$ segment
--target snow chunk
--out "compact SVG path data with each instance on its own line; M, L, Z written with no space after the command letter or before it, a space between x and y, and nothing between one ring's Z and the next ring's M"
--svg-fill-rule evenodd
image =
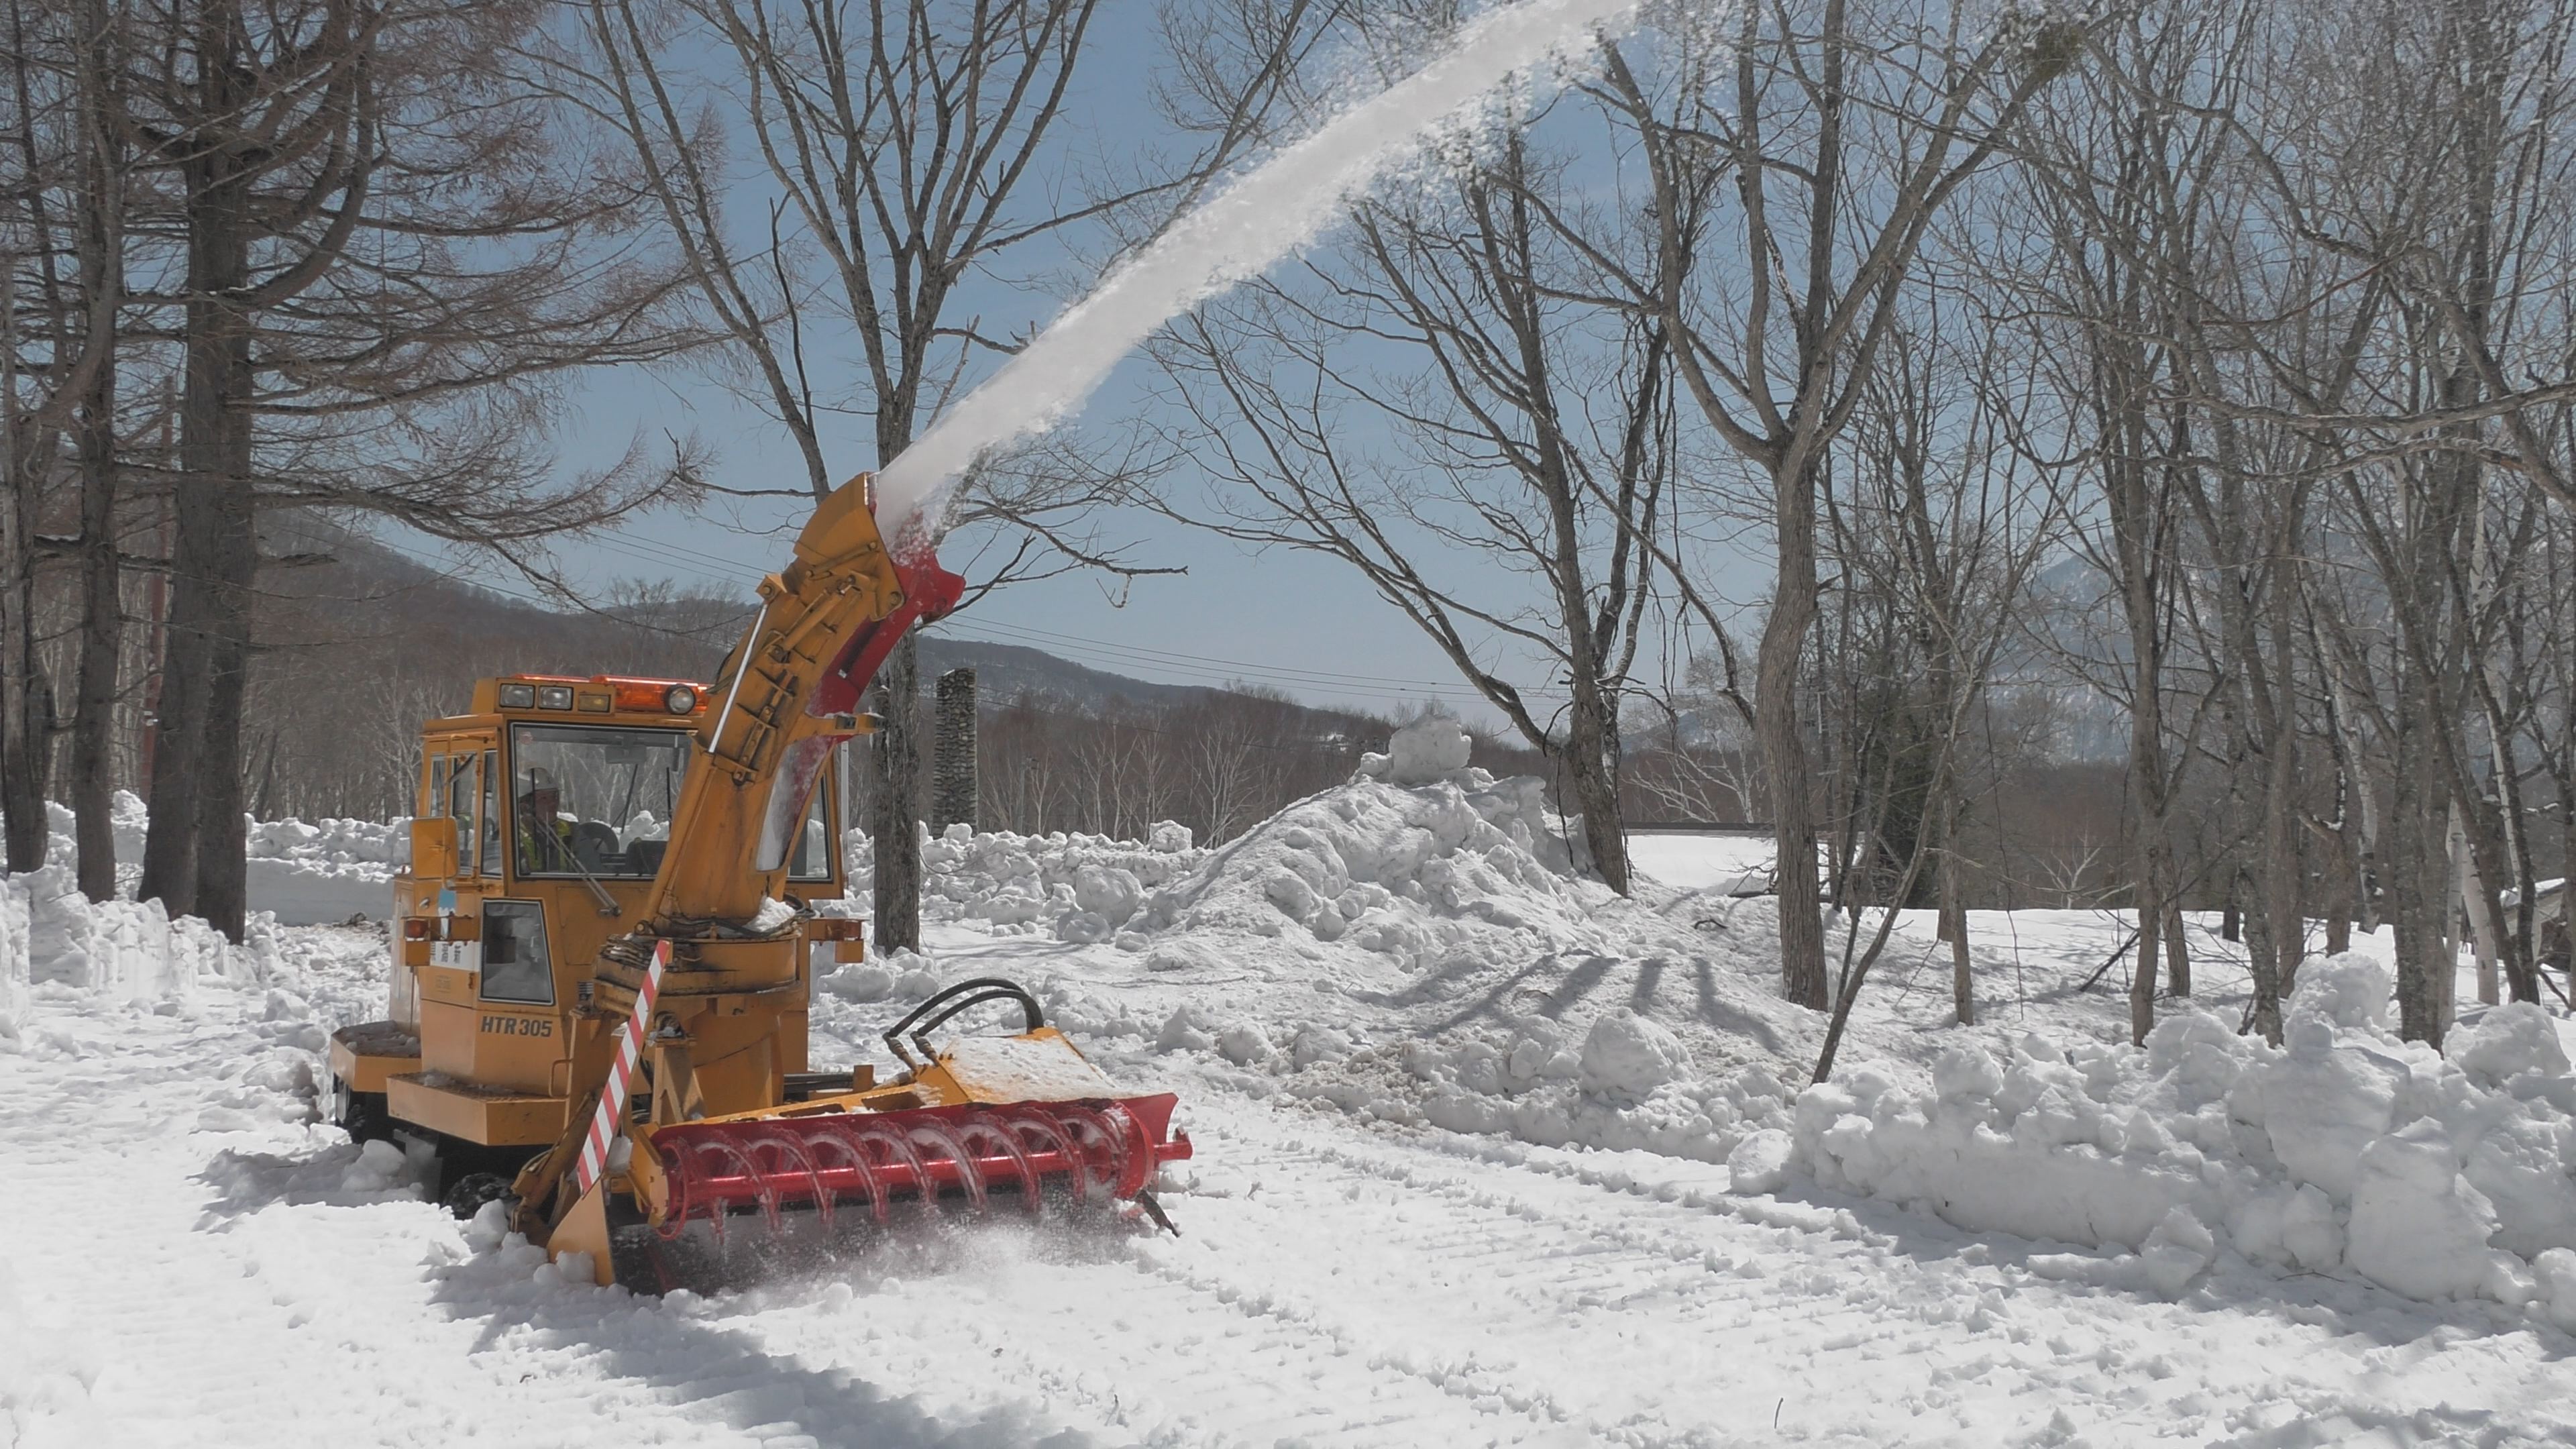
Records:
M2477 1021L2462 1026L2447 1042L2449 1056L2478 1084L2492 1088L2503 1086L2509 1079L2533 1072L2560 1078L2569 1075L2571 1065L2549 1013L2536 1003L2520 1002L2491 1007Z
M2284 1010L2289 1017L2320 1018L2344 1028L2385 1028L2395 984L2391 965L2357 953L2346 953L2302 963L2291 999Z
M1765 1129L1748 1135L1730 1153L1727 1160L1733 1191L1745 1194L1773 1194L1786 1184L1793 1146L1791 1134L1777 1129Z
M1162 1025L1157 1038L1157 1049L1164 1051L1184 1050L1207 1051L1216 1047L1216 1037L1206 1013L1194 1006L1186 1004L1175 1009Z
M2499 1224L2490 1201L2460 1176L2458 1155L2438 1125L2427 1120L2373 1140L2361 1154L2353 1198L2348 1259L2353 1269L2398 1292L2424 1299L2473 1296L2485 1284L2494 1265L2487 1243Z
M1387 754L1364 754L1359 769L1361 776L1383 779L1398 786L1418 786L1436 783L1468 768L1472 741L1454 716L1435 712L1393 731Z
M2360 1155L2368 1144L2393 1126L2399 1092L2409 1079L2405 1062L2365 1036L2346 1042L2326 1017L2305 1014L2290 1022L2287 1056L2253 1076L2248 1105L2257 1102L2273 1153L2298 1179L2319 1185L2340 1202L2352 1197Z
M827 993L845 1000L862 1003L883 1000L894 993L897 983L896 973L882 966L867 962L851 962L840 965L818 983Z
M1114 866L1086 865L1076 870L1073 889L1076 906L1082 911L1097 915L1114 927L1124 925L1135 913L1144 896L1143 887L1134 872Z
M1239 1066L1252 1066L1268 1060L1275 1053L1273 1045L1257 1023L1248 1019L1235 1022L1217 1033L1216 1048L1225 1059Z
M2540 1297L2549 1320L2565 1332L2576 1333L2576 1250L2556 1248L2542 1253L2533 1263Z
M1584 1085L1594 1091L1644 1097L1662 1085L1680 1079L1689 1072L1689 1054L1671 1031L1624 1008L1597 1019L1585 1039L1580 1053Z
M2177 1295L2216 1258L2216 1239L2208 1227L2186 1207L2172 1207L2139 1251L2149 1280L2168 1297Z
M409 1164L402 1149L390 1141L379 1139L364 1143L356 1160L344 1171L340 1185L343 1191L364 1192L380 1192L409 1177Z

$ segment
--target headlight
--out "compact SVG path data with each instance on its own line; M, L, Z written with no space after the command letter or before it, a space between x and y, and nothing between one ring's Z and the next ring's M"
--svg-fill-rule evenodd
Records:
M669 712L675 715L686 715L697 707L698 697L696 689L687 685L673 685L665 695L665 704Z
M536 691L533 685L522 683L504 683L499 688L498 697L500 707L506 709L521 709L534 708L536 701Z
M538 707L551 710L570 710L573 703L573 689L567 685L551 685L537 688L536 699Z

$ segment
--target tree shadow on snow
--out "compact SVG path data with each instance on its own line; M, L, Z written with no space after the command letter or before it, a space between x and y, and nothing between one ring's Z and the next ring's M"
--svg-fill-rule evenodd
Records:
M1718 992L1712 963L1706 957L1694 957L1693 962L1693 981L1696 997L1696 1014L1702 1022L1722 1031L1754 1039L1773 1057L1785 1058L1791 1055L1792 1047L1771 1023L1725 1000Z
M1447 1031L1483 1020L1507 1025L1532 1014L1556 1021L1598 987L1624 958L1604 955L1586 955L1568 970L1565 955L1551 952L1536 958L1492 984L1471 1001L1431 1026L1434 1032ZM1461 957L1450 960L1399 992L1354 997L1378 1005L1407 1006L1448 999L1452 982L1489 970L1487 963Z
M865 1321L900 1342L909 1326L938 1311L941 1277L1025 1258L1051 1263L1117 1262L1125 1256L1124 1238L1062 1222L1039 1225L900 1221L853 1245L847 1235L827 1250L766 1248L762 1226L747 1220L727 1235L744 1261L741 1284L707 1296L682 1291L662 1296L568 1282L520 1239L447 1268L431 1300L457 1318L482 1321L471 1352L562 1350L578 1356L586 1370L632 1384L635 1398L678 1421L718 1424L767 1439L801 1432L826 1449L909 1449L913 1446L1034 1445L1076 1449L1098 1442L1087 1431L1051 1428L1041 1410L1042 1389L997 1367L992 1383L1024 1398L963 1412L935 1410L923 1397L862 1376L900 1383L905 1367L876 1343L854 1344L850 1326ZM848 1364L808 1364L781 1343L790 1323L813 1330L813 1343L845 1348ZM737 1324L763 1314L779 1314L766 1334Z

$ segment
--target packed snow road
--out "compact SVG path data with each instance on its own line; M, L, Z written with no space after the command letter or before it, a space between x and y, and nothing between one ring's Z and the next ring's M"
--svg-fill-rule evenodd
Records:
M777 1445L2051 1443L2576 1443L2562 1338L2512 1324L2486 1306L2429 1307L2341 1279L2220 1270L2173 1303L2136 1281L2137 1258L1961 1232L1878 1204L1729 1193L1725 1169L1641 1154L1555 1151L1490 1139L1371 1128L1314 1105L1257 1100L1197 1074L1184 1081L1200 1160L1168 1200L1184 1236L1090 1235L1008 1221L902 1230L862 1256L736 1294L659 1300L566 1283L532 1251L419 1202L399 1173L307 1119L313 1020L355 971L310 976L315 998L210 990L169 1015L69 999L39 1003L19 1050L0 1066L0 1440L29 1446L683 1443Z

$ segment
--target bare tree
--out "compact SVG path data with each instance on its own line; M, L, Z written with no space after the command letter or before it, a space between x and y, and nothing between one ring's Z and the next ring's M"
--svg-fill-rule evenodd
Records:
M1563 770L1596 871L1623 893L1629 883L1619 789L1621 709L1662 567L1641 538L1664 516L1677 457L1670 348L1658 323L1571 298L1599 290L1584 252L1563 240L1570 225L1605 231L1626 224L1615 215L1578 218L1566 159L1539 153L1527 119L1514 117L1488 155L1462 156L1434 194L1360 205L1349 244L1279 283L1258 285L1179 324L1159 355L1194 431L1182 440L1219 486L1208 510L1172 510L1244 541L1317 551L1345 562L1438 646L1523 739Z
M231 0L163 0L119 11L126 142L161 179L152 205L129 213L138 305L169 315L182 360L171 596L142 891L238 934L243 914L243 720L262 508L280 502L373 512L441 538L492 546L529 569L541 539L599 524L690 480L686 466L635 465L558 485L540 447L553 397L547 380L565 368L659 355L677 341L660 319L669 280L614 241L625 188L557 134L555 115L518 80L510 61L544 13L526 0L380 5L334 0L256 8Z
M1814 861L1818 838L1806 731L1798 706L1801 666L1817 617L1817 512L1834 441L1854 414L1894 317L1901 286L1942 206L1989 161L2034 96L2076 58L2081 33L2065 23L2002 24L1978 39L1909 6L1865 13L1859 30L1846 0L1808 6L1743 6L1733 36L1704 35L1654 73L1672 77L1657 89L1613 46L1603 87L1625 110L1643 148L1662 234L1653 273L1629 277L1632 294L1668 334L1683 385L1709 429L1762 473L1772 498L1777 577L1756 663L1756 729L1768 777L1780 868L1779 909L1784 993L1799 1005L1827 1006L1825 950ZM1736 210L1715 212L1705 198L1731 184ZM1677 264L1691 252L1727 255L1730 266Z
M915 0L861 6L849 0L588 0L583 50L556 56L558 86L621 130L643 167L646 195L688 261L694 288L752 399L794 437L817 499L838 479L824 454L839 413L864 415L879 465L894 460L984 361L1016 350L1014 338L964 311L970 283L1021 251L1063 244L1070 229L1130 206L1182 194L1233 156L1247 134L1240 126L1171 177L1067 206L1048 194L1050 152L1099 7L1098 0ZM1012 466L1007 460L970 479L962 521L995 523L1014 534L1004 577L1073 566L1132 571L1078 526L1094 505L1124 495L1127 470ZM920 869L912 816L921 774L916 645L907 639L880 673L882 728L874 739L875 935L887 946L917 946ZM779 198L757 223L732 214L725 138L739 133L757 157L759 185ZM683 57L701 46L723 57L712 79L702 81Z

